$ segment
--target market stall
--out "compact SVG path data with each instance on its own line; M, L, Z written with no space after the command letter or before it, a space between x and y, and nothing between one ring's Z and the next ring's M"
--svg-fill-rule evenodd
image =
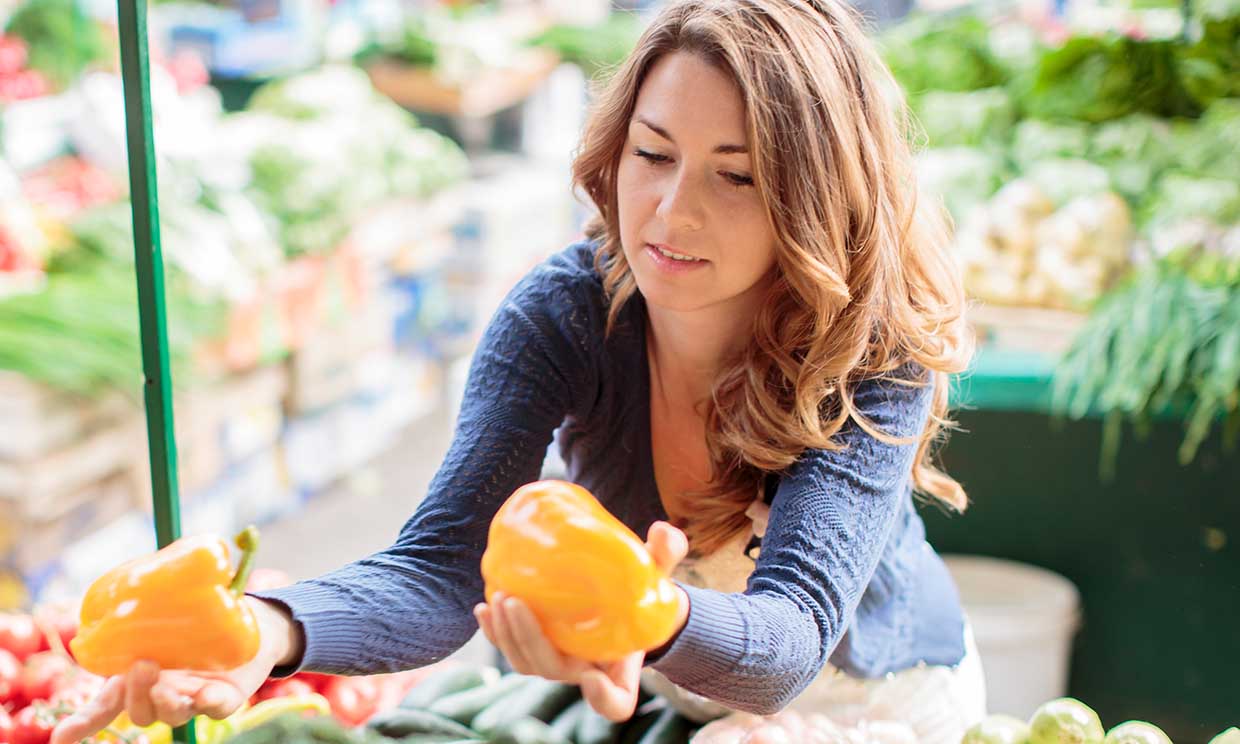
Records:
M1157 719L1176 740L1200 740L1234 716L1229 686L1239 649L1224 626L1235 611L1234 572L1226 538L1240 526L1240 513L1221 487L1238 479L1236 450L1240 279L1236 72L1237 9L1201 3L1184 30L1173 12L1171 28L1142 28L1140 12L1093 8L1093 30L1057 26L1054 44L1020 26L969 13L928 19L895 29L888 38L889 57L928 133L922 176L943 194L958 223L957 242L983 345L973 370L958 382L960 434L944 452L944 464L963 481L974 502L964 518L923 510L931 540L942 551L1003 557L1053 569L1080 589L1083 623L1072 650L1070 692L1094 703L1106 719Z

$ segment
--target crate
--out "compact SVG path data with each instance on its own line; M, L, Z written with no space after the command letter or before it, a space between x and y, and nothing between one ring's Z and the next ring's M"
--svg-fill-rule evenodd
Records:
M408 65L386 60L373 63L366 68L374 87L400 105L415 111L465 118L485 118L524 101L544 82L559 63L558 55L546 49L528 48L517 54L510 67L491 69L462 85L445 82L437 77L432 68Z

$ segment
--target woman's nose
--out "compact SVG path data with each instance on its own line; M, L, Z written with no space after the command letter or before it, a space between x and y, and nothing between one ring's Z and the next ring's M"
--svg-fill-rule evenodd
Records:
M692 231L701 229L705 220L701 196L702 187L686 169L680 169L666 184L656 214L669 228Z

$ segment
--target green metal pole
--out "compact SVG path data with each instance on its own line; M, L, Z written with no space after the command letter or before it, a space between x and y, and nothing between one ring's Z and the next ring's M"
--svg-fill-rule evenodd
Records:
M168 351L163 269L159 224L156 164L154 148L149 78L145 0L118 0L119 33L126 119L128 160L144 377L143 381L157 545L164 546L180 537L180 523L173 399ZM192 723L174 730L174 741L195 744L194 727Z

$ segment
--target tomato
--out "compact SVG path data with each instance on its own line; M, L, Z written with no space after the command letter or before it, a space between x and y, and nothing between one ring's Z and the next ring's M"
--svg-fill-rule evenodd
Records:
M28 51L25 43L20 37L12 36L2 36L0 40L0 74L8 74L17 72L23 69L27 63Z
M77 634L79 623L75 613L65 609L56 609L44 608L36 614L36 624L39 628L41 638L40 651L58 650L53 644L50 635L59 636L60 645L69 653L69 644Z
M333 675L309 672L300 672L289 678L292 679L299 679L305 681L311 685L316 692L322 692L330 682L338 678Z
M28 658L21 674L21 689L27 701L49 700L61 681L74 667L73 663L66 657L54 652L46 651L35 654Z
M13 719L13 725L12 744L47 744L55 724L54 717L41 706L29 706L19 711Z
M95 698L100 692L105 682L105 678L75 667L57 681L53 686L53 690L49 700L53 705L64 704L73 709L79 708Z
M13 654L7 651L0 650L0 708L9 703L21 704L22 692L21 681L22 665Z
M295 677L269 680L257 691L256 696L257 702L273 698L286 697L317 692L315 687L308 681Z
M0 614L0 648L13 654L20 661L24 662L26 658L38 651L42 643L41 636L32 616L23 614Z
M13 730L14 724L10 716L4 707L0 706L0 744L7 744L12 741Z
M329 703L333 714L341 723L350 726L360 725L370 718L378 709L379 689L374 680L367 677L335 677L325 687L322 693Z

